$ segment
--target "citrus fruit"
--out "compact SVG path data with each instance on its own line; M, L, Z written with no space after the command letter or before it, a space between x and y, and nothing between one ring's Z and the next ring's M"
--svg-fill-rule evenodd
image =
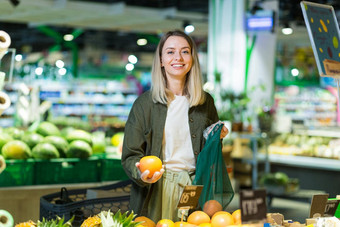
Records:
M209 200L206 202L205 203L203 207L203 211L209 215L211 218L216 212L221 211L222 211L222 205L216 200Z
M187 222L176 221L174 226L177 227L198 227L195 225L191 224Z
M208 223L210 222L210 218L209 215L202 211L195 211L189 215L187 221L189 223L197 225L204 223Z
M241 224L242 220L241 222L241 211L242 210L239 209L235 210L232 214L234 220L234 224Z
M137 222L143 222L137 226L150 227L155 227L156 225L152 220L144 216L138 216L140 217L136 217L134 221Z
M175 225L173 221L169 219L163 219L159 220L156 226L157 227L175 227Z
M111 144L116 147L120 145L123 141L124 137L124 133L122 132L118 132L114 134L111 139Z
M211 221L211 225L215 227L224 227L229 225L233 225L234 223L233 216L228 212L225 211L218 214L216 214L212 217Z
M201 227L212 227L211 223L202 223L198 226Z
M162 167L162 162L158 157L154 156L144 156L144 157L140 159L140 169L142 173L147 170L151 171L150 172L148 176L148 178L152 178L152 177L156 171L160 171Z

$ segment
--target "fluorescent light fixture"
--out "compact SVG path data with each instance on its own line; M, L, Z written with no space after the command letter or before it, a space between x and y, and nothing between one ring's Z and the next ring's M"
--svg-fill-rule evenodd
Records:
M195 27L191 24L190 24L186 26L185 29L185 33L190 34L188 33L192 33L195 29Z
M292 76L296 77L297 76L299 75L299 70L297 68L293 68L292 70L291 68L291 72Z

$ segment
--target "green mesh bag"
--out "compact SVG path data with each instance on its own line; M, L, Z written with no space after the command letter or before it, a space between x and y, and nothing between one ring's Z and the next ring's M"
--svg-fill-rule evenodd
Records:
M199 204L202 209L206 201L211 200L217 200L222 206L224 210L234 197L234 191L232 187L224 160L222 154L222 146L220 138L221 130L224 124L220 123L217 123L213 128L208 135L207 140L204 147L198 156L196 168L196 172L195 177L193 181L193 185L203 185L203 189L199 199Z

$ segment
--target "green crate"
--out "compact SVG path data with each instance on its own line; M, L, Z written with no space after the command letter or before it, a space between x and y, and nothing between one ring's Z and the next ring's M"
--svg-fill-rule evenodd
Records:
M35 185L48 184L78 183L95 182L100 182L100 175L99 177L101 167L100 158L95 156L87 159L71 158L60 159L42 160L37 160L35 166Z
M129 179L124 170L121 164L121 159L114 156L106 155L101 158L101 181L114 181L118 180L120 181Z
M34 160L28 159L30 160L6 160L6 166L5 170L1 173L0 174L0 187L14 186L33 185L34 183Z

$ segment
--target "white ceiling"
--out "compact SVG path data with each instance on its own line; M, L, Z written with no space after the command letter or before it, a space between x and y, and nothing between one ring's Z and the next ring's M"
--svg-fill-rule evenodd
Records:
M108 4L106 3L99 3L78 1L58 0L21 0L17 6L13 5L10 0L0 0L0 22L26 23L31 26L46 25L104 30L113 31L139 32L146 33L157 33L175 29L182 29L184 19L191 20L195 27L194 36L207 36L208 30L208 19L206 14L194 12L182 12L173 7L164 9L159 9L133 6L129 6L122 2Z

